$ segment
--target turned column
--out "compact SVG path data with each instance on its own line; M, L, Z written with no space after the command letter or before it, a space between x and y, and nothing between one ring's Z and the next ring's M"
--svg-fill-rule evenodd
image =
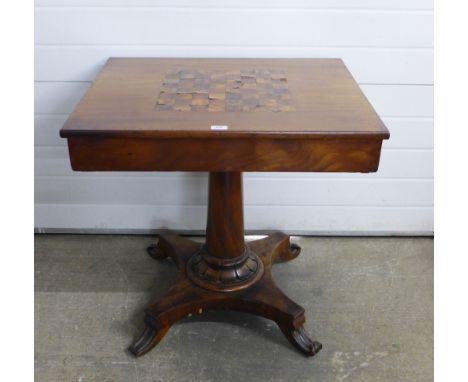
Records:
M207 217L206 240L206 249L210 255L218 258L229 259L233 259L242 255L245 249L244 236L242 182L242 173L238 172L212 172L209 177L208 212Z
M194 254L187 264L187 271L190 279L198 285L207 289L225 292L234 291L246 288L258 280L263 275L263 265L259 258L245 246L244 236L242 182L242 172L211 172L209 178L208 209L206 235L206 243L198 253Z

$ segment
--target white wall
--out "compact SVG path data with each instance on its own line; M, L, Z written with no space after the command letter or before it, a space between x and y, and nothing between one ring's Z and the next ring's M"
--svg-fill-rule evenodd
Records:
M202 231L205 225L207 174L196 173L72 173L67 156L66 141L59 138L58 131L109 56L273 57L342 57L344 61L391 132L391 139L384 144L379 172L374 174L245 173L244 191L246 228L251 231L281 229L291 233L345 234L431 234L433 230L433 13L431 0L102 0L36 0L35 45L35 137L36 195L35 224L38 231L113 231L141 232L166 226L174 229Z

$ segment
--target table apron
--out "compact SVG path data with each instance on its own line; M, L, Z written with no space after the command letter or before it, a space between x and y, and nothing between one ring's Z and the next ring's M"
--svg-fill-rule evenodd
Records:
M333 139L275 139L271 138L255 139L173 139L117 137L108 137L84 135L68 137L68 145L72 168L77 171L248 171L260 171L329 172L374 172L378 170L382 140L376 139L337 138Z

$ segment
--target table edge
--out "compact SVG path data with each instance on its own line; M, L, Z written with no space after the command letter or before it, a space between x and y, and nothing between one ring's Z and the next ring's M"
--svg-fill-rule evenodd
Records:
M131 131L125 130L88 130L60 129L60 137L64 138L81 137L110 137L156 139L179 139L183 138L190 139L286 139L365 139L377 139L382 140L390 138L390 133L385 126L385 130L379 131L362 131L358 132L354 131L347 131L325 132L315 131L306 132L302 131L298 132L290 131L286 132L268 131L200 131L174 130L160 131L148 130Z

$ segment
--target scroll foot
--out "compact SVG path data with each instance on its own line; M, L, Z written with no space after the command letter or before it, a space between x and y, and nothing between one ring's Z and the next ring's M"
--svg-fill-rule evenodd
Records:
M291 243L290 246L289 251L289 255L287 259L284 259L288 261L293 259L297 257L301 252L301 247L298 245L294 243Z
M322 348L322 344L320 342L312 340L307 334L303 326L298 327L300 328L288 327L290 328L280 327L284 334L290 342L292 344L300 351L307 356L313 356L319 352Z
M165 328L161 328L157 329L151 326L147 326L141 335L128 349L131 353L137 357L141 356L148 352L156 346L165 335L169 329L169 327Z
M158 245L159 244L151 244L151 245L147 247L147 252L150 256L151 257L156 260L163 260L169 256L168 254L164 253Z
M299 245L290 242L290 237L282 232L276 232L263 239L255 241L249 243L254 252L262 251L268 259L267 262L272 264L278 262L286 262L294 259L301 253L301 248Z

